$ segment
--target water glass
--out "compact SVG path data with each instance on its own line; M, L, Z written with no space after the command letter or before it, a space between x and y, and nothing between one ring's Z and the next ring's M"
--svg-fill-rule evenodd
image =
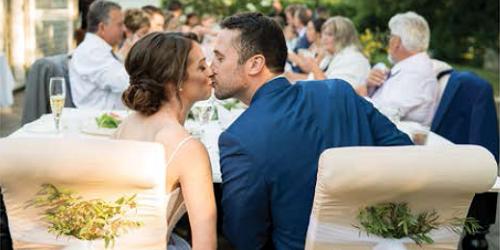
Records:
M195 118L201 125L204 125L208 123L211 119L214 113L214 108L213 103L207 101L203 101L196 104L194 108L194 112Z

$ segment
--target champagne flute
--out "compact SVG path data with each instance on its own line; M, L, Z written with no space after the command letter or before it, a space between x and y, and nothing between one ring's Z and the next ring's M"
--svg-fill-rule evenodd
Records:
M50 104L57 132L60 132L60 123L62 112L64 107L66 90L65 89L65 79L62 77L51 77L49 86L50 100Z

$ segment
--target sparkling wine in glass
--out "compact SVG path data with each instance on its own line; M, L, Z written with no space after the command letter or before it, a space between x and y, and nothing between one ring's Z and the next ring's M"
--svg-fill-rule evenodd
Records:
M50 96L50 104L55 124L56 129L59 133L60 129L60 123L62 112L64 107L65 99L65 81L63 77L51 77L50 80L49 88Z

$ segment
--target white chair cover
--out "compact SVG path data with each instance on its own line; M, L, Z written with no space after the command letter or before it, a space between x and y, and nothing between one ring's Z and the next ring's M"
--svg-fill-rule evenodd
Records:
M179 189L167 195L165 191L166 174L164 148L160 144L145 142L116 140L88 139L10 138L0 139L0 180L10 228L14 249L90 249L88 242L65 236L57 237L47 231L47 226L40 214L43 208L25 207L27 201L32 199L43 183L50 183L74 191L85 199L99 198L108 201L114 201L119 197L137 194L137 213L131 219L143 222L143 226L129 231L116 239L114 249L165 249L167 245L167 236L171 231L167 219L175 222L185 211ZM92 249L104 249L104 242L100 240L92 243Z
M407 202L413 212L436 210L442 220L457 217L465 217L474 193L486 192L494 183L497 173L495 160L487 150L479 146L465 145L453 145L436 147L426 146L378 147L354 147L330 149L323 152L320 158L314 201L306 241L306 249L348 249L365 250L372 249L383 240L375 236L368 237L366 233L362 233L353 226L359 224L356 217L361 208L384 202ZM403 240L407 249L457 249L459 236L443 228L430 233L436 244L425 245L421 248L411 241Z
M435 73L436 77L436 79L439 75L441 73L448 70L451 70L452 68L448 63L434 59L431 59L434 73ZM442 97L447 84L450 77L450 74L446 74L441 77L442 78L437 79L438 81L438 85L439 89L437 99L438 97L438 99L436 103L440 104L439 103Z

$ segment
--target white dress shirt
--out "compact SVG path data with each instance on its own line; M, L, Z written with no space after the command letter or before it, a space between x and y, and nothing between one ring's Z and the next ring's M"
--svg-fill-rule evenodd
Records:
M328 79L340 79L345 81L352 85L354 89L355 88L366 84L365 82L368 75L370 71L370 66L369 62L365 56L354 46L348 46L340 51L334 55L327 68L324 76Z
M395 64L391 70L388 78L378 90L373 94L372 99L375 105L380 108L398 109L401 120L408 121L414 121L428 127L431 125L432 119L435 111L438 93L438 86L436 77L434 73L431 60L425 52L422 52L405 59Z
M129 77L123 65L112 52L112 48L108 43L98 36L92 33L86 33L84 41L76 48L69 63L69 73L72 96L75 105L79 108L89 108L103 110L124 109L125 107L121 100L121 96L124 90L128 87L129 81Z

